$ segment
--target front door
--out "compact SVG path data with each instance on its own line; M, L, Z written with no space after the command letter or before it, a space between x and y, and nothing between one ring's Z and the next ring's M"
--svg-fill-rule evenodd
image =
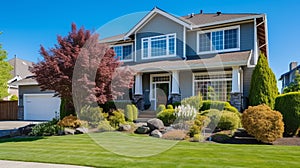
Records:
M162 104L166 105L169 97L170 91L170 75L168 74L153 74L151 78L151 91L150 89L151 95L151 102L152 110L156 110L157 107L161 104Z

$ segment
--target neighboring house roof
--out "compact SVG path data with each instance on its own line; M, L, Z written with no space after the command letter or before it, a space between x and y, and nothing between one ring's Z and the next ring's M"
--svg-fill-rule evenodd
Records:
M29 71L29 66L30 68L33 64L33 62L32 62L18 58L15 57L15 58L8 60L8 63L13 66L13 70L11 71L11 75L14 77L18 76L22 78L27 78L25 77L30 76L34 75Z
M124 35L126 34L120 34L118 35L117 35L109 37L99 40L100 43L103 43L115 41L119 41L124 39Z
M137 64L132 66L127 66L133 70L140 72L154 72L161 71L182 70L189 70L205 68L205 69L214 68L238 66L245 66L249 64L249 60L251 57L252 51L239 51L241 52L237 52L218 54L214 54L202 56L198 56L202 59L184 60L170 60L153 62Z
M284 76L290 75L292 73L297 70L300 70L300 65L297 66L297 67L285 73L280 76L279 80L283 80Z
M34 78L34 76L29 76L25 78L18 81L13 82L13 85L21 86L28 85L38 85L38 83Z

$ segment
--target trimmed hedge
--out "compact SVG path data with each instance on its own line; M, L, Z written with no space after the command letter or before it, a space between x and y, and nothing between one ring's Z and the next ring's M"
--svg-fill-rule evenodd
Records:
M128 104L127 106L126 104L125 114L124 112L125 116L126 121L132 122L133 120L133 110L132 106Z
M283 116L283 121L285 125L284 137L285 136L293 136L297 134L297 131L300 127L300 92L290 92L290 93L279 95L275 100L275 107L274 109L280 112Z
M156 113L160 113L162 111L166 109L166 106L163 104L161 104L157 107L156 112Z
M245 110L242 116L242 124L245 129L249 134L254 136L257 140L267 143L270 143L274 141L278 138L281 138L284 131L284 124L282 120L282 116L280 112L272 110L269 106L265 105L259 105L257 106L249 107L249 108Z
M203 111L211 109L217 109L221 111L223 110L230 111L235 113L239 113L238 109L234 108L236 107L231 106L229 102L221 101L217 101L205 100L207 101L203 101L203 104L201 109L199 110L202 111Z

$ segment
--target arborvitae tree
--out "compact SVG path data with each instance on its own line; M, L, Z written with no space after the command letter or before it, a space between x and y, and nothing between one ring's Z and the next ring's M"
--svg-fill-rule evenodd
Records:
M284 88L284 93L293 92L295 92L300 91L300 75L299 70L296 70L295 72L295 76L294 81L290 83L287 87Z
M8 85L7 83L8 81L11 77L10 71L13 69L11 65L6 61L5 60L7 57L7 53L6 51L2 49L2 45L0 43L0 100L9 95L8 92ZM1 31L0 34L1 36Z
M63 115L75 114L75 104L76 106L76 110L80 110L86 103L94 103L103 104L110 100L114 100L117 96L121 96L124 92L124 88L128 88L132 87L133 81L133 72L128 69L124 68L121 70L117 69L123 64L115 57L115 53L108 45L99 43L99 34L91 34L90 31L83 28L77 29L75 24L72 24L72 29L68 36L64 37L58 36L57 38L58 44L56 45L48 51L42 46L41 47L40 52L44 59L33 66L31 70L36 76L36 79L43 90L54 90L62 99L61 111L66 114Z
M269 106L273 109L274 108L275 98L277 97L278 93L277 83L276 78L272 70L269 66L268 61L266 57L263 53L261 53L256 66L254 70L252 75L250 91L249 96L249 105L254 106L262 104L265 104Z

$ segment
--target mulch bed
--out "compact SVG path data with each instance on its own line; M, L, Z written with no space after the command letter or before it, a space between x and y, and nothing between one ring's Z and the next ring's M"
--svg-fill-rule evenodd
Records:
M281 145L296 146L300 146L300 138L298 137L290 137L288 138L283 138L277 139L274 143L273 141L273 145Z

